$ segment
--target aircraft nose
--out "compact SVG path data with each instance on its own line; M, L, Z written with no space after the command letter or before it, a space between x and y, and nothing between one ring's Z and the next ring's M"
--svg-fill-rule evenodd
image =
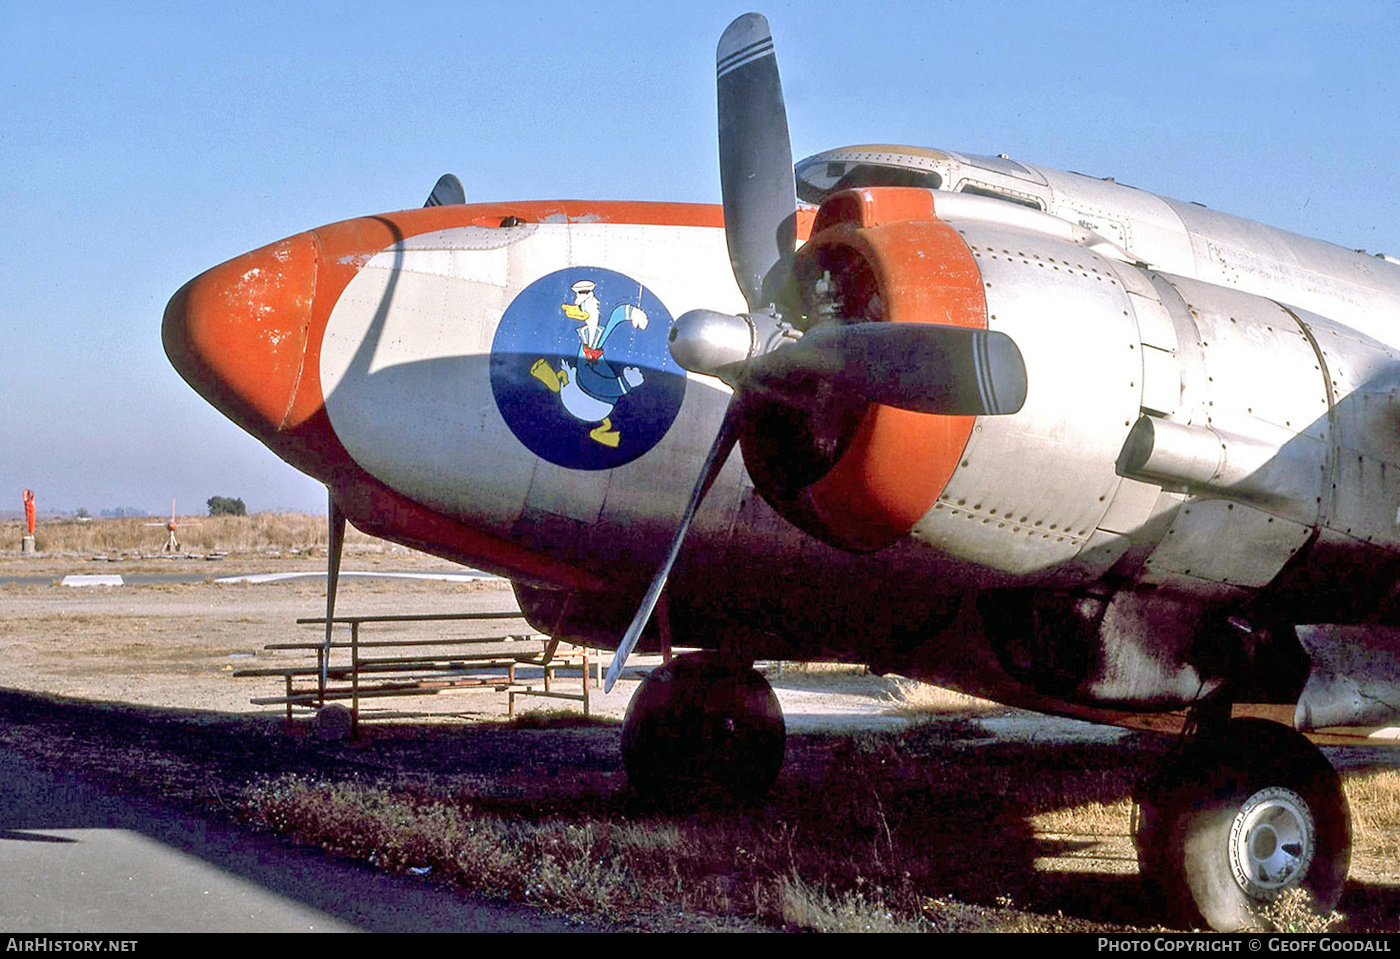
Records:
M284 427L293 401L303 363L317 277L317 240L313 233L302 233L230 260L189 281L171 299L163 317L162 338L167 356L184 379L199 393L254 435L265 439Z

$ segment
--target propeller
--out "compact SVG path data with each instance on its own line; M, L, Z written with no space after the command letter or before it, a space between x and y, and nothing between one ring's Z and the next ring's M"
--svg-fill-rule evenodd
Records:
M720 38L716 53L719 161L727 246L736 279L751 313L780 302L789 291L796 243L797 202L787 118L771 32L766 18L758 14L747 14L733 21Z
M757 334L760 327L771 334L779 328L778 299L790 280L796 241L796 195L785 106L769 23L763 15L750 13L733 21L721 36L716 52L719 146L722 199L731 264L750 313L736 324ZM604 692L612 689L653 612L699 506L739 439L737 391L728 407L664 559L619 646L605 676Z
M716 376L735 389L665 556L617 650L605 677L605 691L611 690L655 609L696 513L742 433L745 411L752 401L774 400L808 408L817 383L871 402L919 412L948 415L1004 414L1019 411L1026 397L1026 366L1013 339L997 331L927 324L824 319L804 333L785 317L801 313L794 269L797 203L787 120L771 32L763 15L749 13L732 22L718 42L717 65L720 171L727 244L735 277L750 311L742 316L696 309L677 317L669 334L672 357L686 370Z
M754 342L759 331L750 318L695 309L677 318L669 336L672 356L686 370L717 376L736 389L761 390L791 395L794 402L809 392L812 381L819 378L872 402L920 412L948 415L991 415L1017 412L1024 403L1026 391L1024 362L1013 339L998 331L941 325L876 322L840 322L819 325L802 334L794 329L778 330L781 342L760 350Z
M443 175L439 178L424 205L426 207L432 207L446 205L460 205L466 202L464 189L458 177L451 173Z

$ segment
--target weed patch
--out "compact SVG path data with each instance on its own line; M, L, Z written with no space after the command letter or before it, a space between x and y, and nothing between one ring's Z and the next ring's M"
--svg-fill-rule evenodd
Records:
M492 790L479 781L452 786L421 777L410 786L385 787L368 782L299 778L266 781L248 790L245 806L251 818L298 839L393 870L431 876L471 890L551 907L620 917L675 908L695 913L755 918L778 927L824 931L910 931L937 928L1004 928L998 896L1047 901L1065 890L1048 887L1032 865L1039 852L1030 817L1067 801L1123 802L1134 776L1117 750L1079 747L1057 756L1054 746L1038 753L977 744L979 762L971 762L956 737L928 722L902 733L842 737L794 737L788 770L765 805L742 808L678 811L651 807L616 784L605 786L555 759L531 789ZM1081 907L1081 914L1121 912L1117 887L1102 902Z
M899 714L913 716L940 715L981 715L989 713L1003 711L1005 707L993 701L979 698L965 693L898 676L887 677L893 687L886 697L889 711Z

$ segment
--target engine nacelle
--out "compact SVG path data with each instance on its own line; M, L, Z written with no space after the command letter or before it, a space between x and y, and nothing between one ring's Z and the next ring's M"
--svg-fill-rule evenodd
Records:
M834 193L822 207L797 263L809 318L944 324L997 330L1014 340L1024 360L1028 384L1026 404L1012 416L949 417L908 412L818 391L799 409L773 401L754 418L743 450L759 491L794 523L834 545L858 551L911 542L1006 575L1008 583L1069 585L1095 580L1112 567L1126 579L1217 595L1267 586L1320 535L1400 551L1400 468L1393 414L1399 365L1386 347L1319 316L1252 294L1124 262L1096 236L1034 211L1006 210L1004 201L907 188L879 188Z
M982 587L1028 587L1024 616L993 594L987 624L1006 666L1079 701L1169 709L1223 678L1254 675L1275 698L1295 694L1303 661L1286 623L1377 613L1347 606L1348 595L1382 596L1400 559L1400 449L1394 424L1400 365L1386 347L1322 317L1243 291L1124 262L1114 248L1031 210L1007 219L998 201L903 187L834 193L823 206L797 264L812 323L835 320L939 323L996 330L1014 339L1025 362L1029 390L1021 411L1005 416L953 417L912 413L818 391L800 406L758 396L743 450L756 486L781 513L813 535L847 550L926 549L956 561ZM1203 624L1226 622L1238 612L1263 628L1239 635L1217 629L1218 642L1198 642ZM1383 582L1353 590L1357 570L1374 569Z
M744 439L745 460L761 493L794 523L834 545L853 550L876 550L909 536L942 552L1015 574L1043 571L1072 559L1087 546L1121 482L1114 461L1140 411L1141 363L1136 323L1112 263L1063 231L1032 232L1017 224L939 218L937 191L883 187L834 194L821 206L811 239L797 255L808 318L938 324L998 330L1011 336L1022 350L1030 389L1021 412L1001 417L939 416L911 412L837 396L815 396L800 412L776 402L753 417ZM958 196L959 210L972 198Z

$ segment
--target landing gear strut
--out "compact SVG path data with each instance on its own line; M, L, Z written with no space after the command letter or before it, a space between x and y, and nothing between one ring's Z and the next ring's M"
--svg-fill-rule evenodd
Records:
M1276 723L1253 719L1235 719L1219 733L1186 744L1139 791L1135 835L1145 891L1166 907L1172 920L1186 926L1205 925L1218 931L1239 931L1256 925L1262 908L1289 889L1307 890L1319 915L1331 912L1341 895L1350 859L1350 814L1339 778L1329 762L1302 734Z
M622 733L622 754L631 787L644 796L666 802L748 802L764 796L776 779L785 753L785 726L777 698L764 677L747 664L737 664L711 652L683 654L652 672L635 693L627 710Z

